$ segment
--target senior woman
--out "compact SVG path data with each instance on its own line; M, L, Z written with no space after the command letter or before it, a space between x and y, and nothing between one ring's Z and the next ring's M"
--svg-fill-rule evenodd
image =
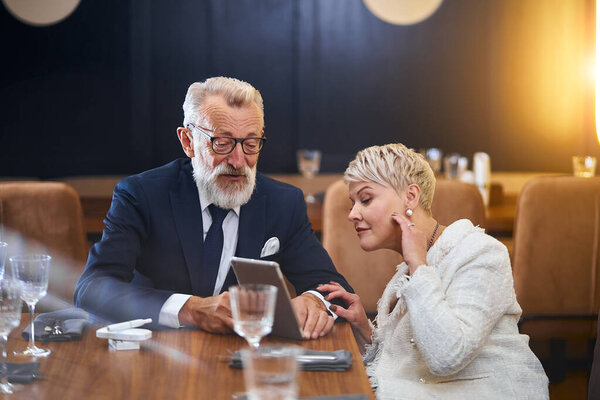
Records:
M548 399L548 381L540 363L528 346L528 337L518 333L517 323L522 311L516 300L509 257L506 247L464 218L444 227L432 217L431 208L435 185L435 176L423 157L400 143L363 149L349 165L345 173L353 206L348 217L355 227L362 249L369 251L386 248L399 252L404 258L379 301L375 326L368 320L358 295L349 293L335 283L320 285L319 290L327 293L326 299L342 298L347 307L332 306L332 311L351 322L357 335L366 345L365 361L372 384L379 399Z

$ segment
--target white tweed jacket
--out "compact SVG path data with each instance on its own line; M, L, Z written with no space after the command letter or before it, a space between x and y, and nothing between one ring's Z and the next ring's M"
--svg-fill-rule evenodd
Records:
M370 378L379 399L548 399L548 380L539 361L528 346L529 337L518 333L517 323L522 311L516 300L509 257L504 245L467 220L459 220L447 227L427 254L427 265L419 267L412 277L407 277L408 268L405 263L400 264L378 303L378 313L371 343L367 348L364 358Z

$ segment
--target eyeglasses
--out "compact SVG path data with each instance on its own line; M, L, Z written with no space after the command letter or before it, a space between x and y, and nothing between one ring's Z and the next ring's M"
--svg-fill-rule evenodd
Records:
M212 136L207 132L213 132L196 126L190 123L185 126L189 129L196 129L209 139L211 143L212 149L216 154L225 155L231 153L239 142L241 144L242 150L245 154L250 155L258 154L261 150L267 138L263 136L261 137L253 137L240 139L229 137L218 137Z

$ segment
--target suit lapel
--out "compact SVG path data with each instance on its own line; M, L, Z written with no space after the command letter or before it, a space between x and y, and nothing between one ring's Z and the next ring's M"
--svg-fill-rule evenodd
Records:
M172 190L170 194L172 211L174 218L187 267L192 290L192 294L197 295L200 293L201 269L203 257L203 230L201 208L199 198L198 189L192 177L191 166L186 169L182 169L179 176L178 184Z
M265 239L266 203L266 198L264 194L256 192L252 199L245 205L241 207L240 214L238 241L236 255L240 257L253 258L259 258Z

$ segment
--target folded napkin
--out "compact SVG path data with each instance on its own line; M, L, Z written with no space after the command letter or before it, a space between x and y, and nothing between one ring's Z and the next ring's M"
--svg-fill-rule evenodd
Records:
M71 308L40 314L34 320L35 340L44 342L53 341L64 341L79 340L84 330L89 322L89 315L86 311L76 308ZM29 324L26 329L21 333L24 340L29 340L30 328Z
M37 362L25 362L23 363L6 363L7 373L8 380L13 383L30 383L35 379L40 376L39 368L41 363ZM0 362L0 372L3 371L4 366Z
M327 351L322 351L304 350L298 357L298 362L301 369L307 371L346 371L352 364L352 356L350 352L345 350ZM243 368L240 350L233 354L230 367L235 368ZM330 356L335 357L332 359L322 359L321 356Z

